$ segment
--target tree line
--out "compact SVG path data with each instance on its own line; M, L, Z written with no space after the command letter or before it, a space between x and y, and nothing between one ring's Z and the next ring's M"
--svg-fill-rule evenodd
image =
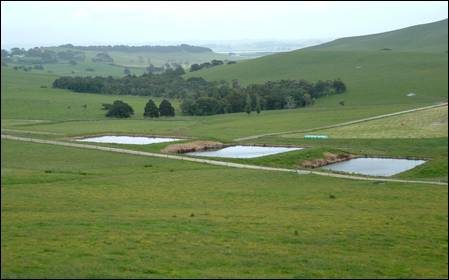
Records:
M199 64L192 64L190 67L190 72L199 71L197 70L205 69L213 67L220 65L223 65L226 61L226 64L234 64L237 62L235 61L227 61L217 60L215 59L210 62L206 62Z
M121 78L105 77L59 77L53 83L53 87L71 90L77 92L123 95L132 95L161 97L171 99L179 99L181 103L181 109L184 114L191 115L208 115L241 112L281 109L292 109L312 105L316 99L323 97L342 93L346 91L346 85L340 79L312 82L301 80L290 80L268 81L263 84L250 84L243 87L237 79L229 83L225 81L215 81L211 82L199 77L185 79L181 76L186 72L179 66L175 69L168 69L161 74L147 73L140 76L130 75Z
M68 50L56 51L44 48L35 47L27 50L20 48L13 48L9 51L2 49L1 54L2 61L10 63L15 62L21 64L45 64L63 62L79 62L85 60L85 55L83 52L79 51Z

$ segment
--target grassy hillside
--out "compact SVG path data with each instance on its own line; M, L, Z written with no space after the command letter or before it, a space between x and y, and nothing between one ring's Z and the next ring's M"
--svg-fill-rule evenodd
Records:
M211 138L223 140L228 140L249 135L316 127L348 121L410 108L412 104L396 105L370 105L362 107L347 105L324 110L323 108L313 106L305 109L265 111L259 115L242 113L219 115L204 117L178 116L170 119L148 120L143 119L143 108L150 97L105 95L80 93L51 88L51 84L57 76L48 74L44 75L14 70L2 67L1 113L2 121L2 128L16 129L25 124L24 130L48 131L73 135L86 133L111 132L150 133ZM118 98L132 105L135 110L135 115L129 120L119 120L106 118L101 108L102 103L109 103ZM52 124L35 123L34 120L43 120L52 121ZM175 109L179 108L179 102L172 100ZM82 107L86 104L87 108Z
M134 108L135 112L134 118L142 119L143 110L146 103L150 97L106 95L94 94L81 94L59 89L53 89L51 85L57 76L50 74L39 74L32 72L15 71L9 68L1 67L1 74L2 79L1 88L1 109L2 127L5 119L14 119L65 120L105 119L105 111L101 110L103 103L111 103L115 100L121 100L127 102ZM173 105L178 108L178 102L174 100ZM158 103L161 99L155 98L151 98ZM82 107L87 104L86 108Z
M447 19L436 22L413 26L398 30L376 34L344 38L338 39L309 49L330 50L358 50L375 51L385 49L391 49L391 51L434 52L447 52L448 48L448 19Z
M304 79L313 81L340 78L347 84L348 91L344 94L318 100L317 105L338 106L339 100L345 100L346 104L357 105L380 104L414 104L431 103L447 99L448 83L447 84L448 58L447 54L423 53L363 52L337 51L315 51L311 50L301 51L273 55L233 65L221 66L188 74L187 77L200 76L210 80L228 80L239 79L243 84L254 83L262 83L267 80L290 79ZM417 94L412 97L407 97L407 94L412 92Z
M363 40L359 42L356 37L350 39L354 47L344 48L339 45L325 47L320 46L286 53L272 55L232 65L226 65L187 74L185 77L200 76L209 80L228 80L239 79L243 84L254 83L262 83L268 80L291 79L304 79L312 81L340 78L347 84L348 91L341 95L318 100L316 106L338 106L339 100L344 100L346 104L357 105L382 104L427 104L447 100L448 84L448 53L441 50L436 52L429 52L430 47L423 51L419 51L419 44L411 44L407 51L382 51L377 47L373 50L368 50L362 47L358 50L357 45L364 46ZM437 49L441 47L441 40L445 40L447 46L447 21L422 26L393 32L380 41L399 44L400 40L416 28L428 30L425 37L418 37L419 42L428 46L432 45ZM416 93L414 97L407 97L408 93Z

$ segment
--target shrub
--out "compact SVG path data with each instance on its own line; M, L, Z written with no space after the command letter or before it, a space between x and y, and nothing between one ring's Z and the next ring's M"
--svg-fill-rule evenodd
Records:
M111 106L106 114L107 117L126 118L127 118L134 114L134 111L132 107L128 104L122 101L118 100L116 100Z

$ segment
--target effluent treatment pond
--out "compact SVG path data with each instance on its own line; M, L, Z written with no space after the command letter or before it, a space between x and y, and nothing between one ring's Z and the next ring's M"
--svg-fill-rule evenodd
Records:
M195 152L187 153L187 155L193 156L210 157L233 158L253 158L271 155L293 151L297 150L301 150L304 148L272 147L249 146L233 146L229 147L214 151L209 151Z
M426 162L423 160L393 159L382 158L357 158L346 161L328 165L322 168L327 170L366 175L373 176L392 176L404 172L424 163Z
M76 141L86 142L103 143L126 144L144 145L151 144L168 142L172 142L182 140L182 139L171 138L155 137L130 136L100 136L98 137L94 137L79 139Z

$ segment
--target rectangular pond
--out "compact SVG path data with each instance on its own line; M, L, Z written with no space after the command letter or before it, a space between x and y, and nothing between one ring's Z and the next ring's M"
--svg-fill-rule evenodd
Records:
M98 137L92 137L88 138L78 139L75 141L85 142L104 143L125 144L129 144L142 145L159 143L170 142L178 141L183 139L170 138L154 137L131 136L100 136Z
M375 176L390 176L404 172L424 163L424 160L391 159L385 158L357 158L346 161L332 164L322 167L324 169L335 171L350 173L355 173L364 175Z
M283 153L297 150L301 150L304 148L272 147L249 146L233 146L229 147L214 151L192 152L186 154L192 156L211 157L234 158L254 158Z

